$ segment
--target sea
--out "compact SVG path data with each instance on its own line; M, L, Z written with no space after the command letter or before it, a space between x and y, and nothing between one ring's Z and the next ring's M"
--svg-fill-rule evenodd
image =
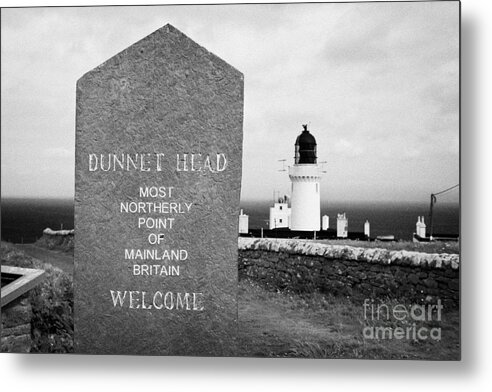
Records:
M1 240L13 243L33 243L42 236L44 228L50 228L54 230L67 229L74 229L74 199L1 199Z
M321 204L321 214L330 216L330 228L336 228L336 214L346 212L349 231L364 232L364 223L367 219L370 223L371 237L387 235L394 235L396 239L405 240L411 240L415 229L418 216L424 216L428 226L429 205L425 203L412 203L356 202L327 202ZM49 227L54 230L74 229L74 204L72 199L1 199L1 239L13 243L32 243L41 237L44 229ZM434 208L434 235L458 235L460 224L460 209L458 203L437 203ZM241 206L245 214L249 215L249 228L268 228L269 208L273 202L265 201L242 201Z

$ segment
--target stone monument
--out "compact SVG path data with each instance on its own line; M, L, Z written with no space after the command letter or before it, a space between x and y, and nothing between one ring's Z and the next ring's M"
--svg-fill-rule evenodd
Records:
M242 155L243 74L190 39L171 25L166 25L108 60L83 76L77 83L76 149L75 240L74 292L75 296L75 353L111 354L230 356L235 354L235 341L237 333L237 244Z

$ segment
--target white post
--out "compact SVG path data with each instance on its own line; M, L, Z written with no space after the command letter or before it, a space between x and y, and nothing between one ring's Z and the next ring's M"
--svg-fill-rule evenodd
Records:
M426 225L424 221L424 216L422 216L421 219L421 232L420 236L423 238L427 237L426 236ZM431 239L432 241L432 238Z
M328 230L329 228L329 216L325 215L322 218L322 230Z
M345 213L341 214L337 214L337 237L342 238L347 238L348 234L348 220Z
M368 237L370 237L370 224L368 220L367 219L364 225L364 234Z

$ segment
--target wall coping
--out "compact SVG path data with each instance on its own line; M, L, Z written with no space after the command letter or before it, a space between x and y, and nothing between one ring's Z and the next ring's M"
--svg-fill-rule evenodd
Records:
M47 228L43 230L43 234L47 235L56 236L65 236L74 235L74 229L68 230L52 230L51 228Z
M239 250L257 250L275 252L282 252L293 254L322 257L328 259L337 259L388 265L399 265L415 267L422 267L440 269L449 269L458 270L460 266L460 256L457 254L439 253L425 253L412 251L398 250L390 250L379 248L364 248L345 245L336 245L317 243L310 240L258 238L238 237L238 244Z

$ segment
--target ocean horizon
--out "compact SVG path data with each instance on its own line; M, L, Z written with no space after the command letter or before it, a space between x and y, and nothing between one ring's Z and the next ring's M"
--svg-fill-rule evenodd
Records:
M363 232L366 219L370 222L371 236L394 235L396 239L411 240L414 232L418 216L424 216L429 233L429 204L420 202L328 202L321 202L321 215L329 215L330 228L335 228L337 214L345 212L347 216L349 232ZM54 230L74 228L74 199L32 198L6 198L1 200L1 236L2 240L14 243L32 243L41 237L44 229L48 227ZM459 235L460 221L460 207L458 203L443 203L435 204L434 211L434 234L449 235ZM273 205L272 201L261 200L251 201L240 201L240 207L249 217L249 229L268 228L269 208Z

